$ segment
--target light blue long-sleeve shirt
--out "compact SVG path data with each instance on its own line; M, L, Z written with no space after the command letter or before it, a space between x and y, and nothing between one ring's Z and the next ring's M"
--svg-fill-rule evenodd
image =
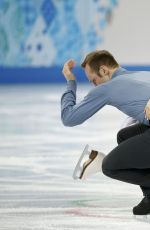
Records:
M110 105L115 107L127 115L132 117L142 123L146 125L150 126L149 121L145 117L144 109L147 103L150 98L150 72L142 71L136 72L132 72L128 71L123 68L119 67L113 74L111 80L96 86L88 93L80 103L76 104L76 93L77 85L75 80L71 80L67 81L67 88L66 92L62 95L61 102L61 117L62 121L65 126L75 126L81 124L89 118L106 105Z

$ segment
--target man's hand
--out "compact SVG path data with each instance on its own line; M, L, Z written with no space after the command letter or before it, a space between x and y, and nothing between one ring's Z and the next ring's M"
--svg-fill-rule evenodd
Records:
M149 100L146 105L144 110L145 114L145 118L148 120L150 120L150 100Z
M67 81L68 80L75 80L75 77L72 72L72 69L75 65L76 64L74 60L68 60L64 65L62 72L64 75Z

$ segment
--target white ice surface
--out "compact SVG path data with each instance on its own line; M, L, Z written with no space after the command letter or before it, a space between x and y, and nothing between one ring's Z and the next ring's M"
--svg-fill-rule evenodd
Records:
M150 221L141 218L135 219L132 214L132 207L138 203L142 198L142 194L138 186L133 185L111 179L100 173L83 182L79 181L73 181L72 176L73 170L80 155L84 147L87 143L94 149L99 150L107 154L117 145L116 138L116 134L125 115L113 107L107 106L83 124L72 128L63 126L60 119L60 99L61 95L65 89L65 85L43 85L17 86L0 86L0 230L62 230L87 229L126 230L143 230L150 229ZM79 85L78 96L78 101L81 100L91 87L84 85Z

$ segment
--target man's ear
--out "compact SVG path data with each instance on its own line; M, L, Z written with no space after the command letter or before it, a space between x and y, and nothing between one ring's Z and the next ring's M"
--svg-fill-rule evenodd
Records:
M107 66L103 65L101 67L100 65L99 72L100 76L105 77L103 76L108 75L109 71Z

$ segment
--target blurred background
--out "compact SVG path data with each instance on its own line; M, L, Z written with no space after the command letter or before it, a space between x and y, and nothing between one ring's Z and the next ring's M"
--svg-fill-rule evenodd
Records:
M110 106L106 106L87 121L79 126L71 127L64 127L61 121L60 110L60 100L63 93L66 89L66 81L61 72L64 62L72 57L78 63L74 70L78 82L77 103L94 87L89 84L83 71L80 67L81 62L87 53L96 49L105 49L111 51L121 66L131 70L150 70L150 30L149 26L150 18L150 1L146 0L13 0L0 0L0 229L15 230L27 230L31 229L42 230L63 230L86 229L126 230L130 228L138 230L145 230L149 228L149 224L132 218L132 207L138 203L142 195L138 186L128 184L113 180L101 174L95 175L85 182L73 180L72 173L80 155L86 144L90 144L90 148L101 151L107 154L117 145L116 135L126 116L118 110Z
M63 82L64 80L61 76L61 67L66 60L72 58L76 60L79 67L81 61L88 52L97 49L106 49L113 53L120 64L127 66L131 69L149 69L150 58L149 57L150 50L149 43L150 38L149 25L150 16L149 11L150 3L146 0L141 1L139 0L75 0L77 1L69 0L0 0L0 83L37 82ZM81 69L77 67L76 70L79 75L79 80L86 81L83 73Z

